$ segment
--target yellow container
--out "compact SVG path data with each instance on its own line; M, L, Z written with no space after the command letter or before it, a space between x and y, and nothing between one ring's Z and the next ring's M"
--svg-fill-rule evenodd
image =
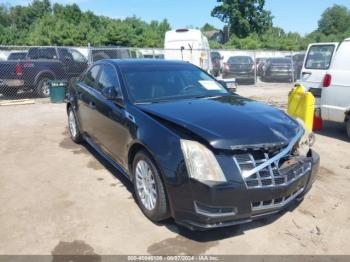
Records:
M313 127L313 123L315 108L315 99L311 92L306 92L303 86L297 84L293 90L289 93L288 100L288 114L296 118L300 118L305 124L305 125L308 130L308 131L312 132Z

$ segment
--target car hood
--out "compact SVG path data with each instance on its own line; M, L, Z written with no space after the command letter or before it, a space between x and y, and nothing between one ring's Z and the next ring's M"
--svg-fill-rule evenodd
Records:
M286 145L297 135L302 127L293 119L280 110L264 104L235 95L230 95L213 98L185 100L146 104L139 104L138 107L143 111L154 117L158 118L158 121L164 120L167 122L185 129L205 140L214 148L219 149L229 149L227 150L257 148Z

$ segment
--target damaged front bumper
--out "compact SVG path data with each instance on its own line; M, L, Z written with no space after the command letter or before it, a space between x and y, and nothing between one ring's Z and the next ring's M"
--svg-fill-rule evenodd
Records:
M189 182L181 187L173 187L169 188L170 192L178 191L182 191L182 198L177 198L176 202L172 203L172 211L176 222L192 229L201 230L247 223L259 218L276 213L286 208L295 201L301 200L310 189L315 179L318 170L320 159L319 155L311 149L306 162L300 165L299 169L291 170L290 174L294 176L284 182L279 183L277 178L273 181L268 181L267 174L264 177L262 170L258 178L258 185L251 181L256 178L243 181L232 180L228 183L222 184L205 184L195 180L189 180Z

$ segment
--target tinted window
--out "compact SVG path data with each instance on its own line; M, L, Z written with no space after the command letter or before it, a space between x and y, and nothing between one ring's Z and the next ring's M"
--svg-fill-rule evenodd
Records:
M305 68L310 69L312 69L327 70L330 66L331 61L335 47L334 45L315 45L317 46L312 46L309 50L305 65Z
M33 48L29 50L28 53L27 57L30 59L57 59L56 49L54 48Z
M39 58L48 59L57 59L56 51L55 48L43 48L41 51L41 57Z
M236 57L230 57L228 61L229 64L251 64L253 63L253 59L251 57L245 56L238 56Z
M228 94L228 91L224 88L214 79L201 70L194 66L189 64L173 65L172 64L150 65L122 65L121 70L124 77L130 98L136 102L151 102L163 100L173 100L194 97L207 97Z
M96 82L97 78L100 68L100 67L101 66L97 65L93 67L86 73L86 74L84 78L84 83L87 85L96 89L97 87L97 86Z
M21 52L17 52L19 53L11 53L8 58L8 60L21 60L25 59L25 58L27 54L28 53L23 52L23 53Z
M111 66L107 65L104 65L102 68L98 83L98 88L101 90L105 88L115 88L118 92L119 95L120 93L120 91L119 84L115 69Z

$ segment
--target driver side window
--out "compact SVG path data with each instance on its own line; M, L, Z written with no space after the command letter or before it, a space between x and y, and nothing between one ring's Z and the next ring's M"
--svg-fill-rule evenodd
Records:
M121 95L121 92L118 79L116 72L116 70L110 65L104 65L101 71L101 72L98 83L98 89L102 91L105 88L114 88L120 98Z

